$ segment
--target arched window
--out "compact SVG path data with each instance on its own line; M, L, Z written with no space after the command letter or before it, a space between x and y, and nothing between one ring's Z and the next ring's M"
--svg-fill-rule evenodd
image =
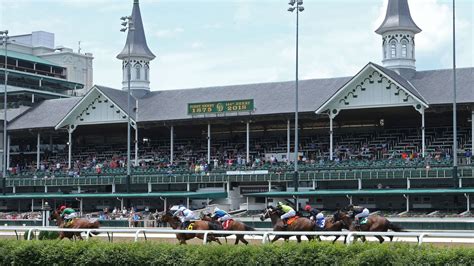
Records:
M149 67L147 66L145 66L145 80L148 81L149 79Z
M135 74L136 80L142 79L141 78L140 72L141 68L140 65L136 65L135 67L136 75Z
M394 40L393 39L390 43L390 52L391 58L395 58L397 56L396 45L396 41Z
M408 53L407 50L407 41L403 40L405 41L402 41L401 52L402 57L406 58Z

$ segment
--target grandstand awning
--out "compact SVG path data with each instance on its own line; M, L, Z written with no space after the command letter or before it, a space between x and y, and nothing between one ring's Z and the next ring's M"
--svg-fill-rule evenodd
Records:
M15 194L0 195L0 200L13 199L65 199L78 198L82 199L95 198L163 198L179 198L202 199L210 199L227 198L227 192L187 192L185 191L181 192L167 192L145 193L86 193L66 194L44 193Z
M399 195L422 194L455 194L474 193L474 188L467 188L453 189L445 188L443 189L383 189L361 190L320 190L304 191L296 192L280 191L264 192L247 194L246 196L261 197L282 197L280 198L289 197L297 197L314 196L312 197L321 196L326 196L367 195L375 196L378 195Z

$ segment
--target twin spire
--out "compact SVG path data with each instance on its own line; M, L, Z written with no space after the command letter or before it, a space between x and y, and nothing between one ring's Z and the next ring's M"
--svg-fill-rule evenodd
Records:
M383 45L383 58L382 62L383 66L393 70L399 74L408 78L412 77L416 73L415 56L415 35L422 30L416 25L411 16L409 6L407 0L389 0L387 9L386 16L380 27L375 32L378 34L382 35Z
M154 59L155 55L152 53L147 44L140 10L139 5L139 0L134 0L132 12L131 16L133 24L133 28L128 30L126 43L122 51L117 56L117 58L123 61L122 66L123 73L122 90L128 90L128 67L131 66L131 73L130 86L132 94L137 97L141 97L150 91L149 83L149 73L150 61ZM130 55L129 52L129 47L130 49Z

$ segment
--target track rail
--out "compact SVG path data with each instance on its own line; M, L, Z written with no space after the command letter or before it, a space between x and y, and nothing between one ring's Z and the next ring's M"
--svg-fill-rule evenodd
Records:
M14 232L19 240L18 232L25 232L27 235L27 240L32 240L35 233L43 231L70 232L77 232L86 233L86 240L89 240L91 233L107 233L110 242L112 233L126 233L133 234L135 242L139 241L141 234L146 241L147 239L147 234L203 234L203 244L207 244L209 235L244 235L261 236L263 245L270 242L270 237L275 235L286 236L346 236L347 240L346 245L352 244L356 236L391 236L401 238L411 238L416 237L419 245L423 244L424 240L431 237L436 238L474 238L474 233L462 232L372 232L350 231L332 231L292 232L263 230L261 231L222 231L200 230L179 230L151 228L111 228L89 229L71 229L52 227L24 227L0 226L0 232Z

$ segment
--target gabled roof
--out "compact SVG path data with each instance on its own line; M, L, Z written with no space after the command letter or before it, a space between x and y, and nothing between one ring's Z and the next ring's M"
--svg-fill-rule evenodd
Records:
M388 77L390 81L397 85L403 90L413 97L417 101L423 105L423 106L428 107L428 104L421 95L411 83L407 80L395 72L387 69L381 66L375 64L370 62L365 66L353 77L349 80L342 86L339 89L335 90L331 97L325 98L327 99L318 106L315 112L319 114L326 110L328 105L341 93L346 89L346 87L350 85L365 72L368 68L372 68L379 71L384 74Z
M411 31L415 34L421 32L421 29L416 25L411 16L409 6L407 0L389 0L385 19L384 20L381 25L375 32L381 35L388 31L401 30L407 30Z
M15 119L20 116L24 113L30 109L30 107L28 106L21 106L17 108L11 108L7 109L7 122L9 122ZM3 121L4 119L4 109L0 110L0 121Z
M122 60L128 57L128 47L130 47L130 57L143 57L151 60L155 58L155 56L148 47L147 44L142 21L141 14L139 6L139 0L134 0L132 15L133 26L134 30L129 30L127 36L126 44L121 53L117 55L117 58Z
M46 100L42 102L36 106L31 108L21 116L14 120L8 127L9 130L27 129L50 128L54 128L63 117L81 98L76 97L71 98L66 98L58 99Z

